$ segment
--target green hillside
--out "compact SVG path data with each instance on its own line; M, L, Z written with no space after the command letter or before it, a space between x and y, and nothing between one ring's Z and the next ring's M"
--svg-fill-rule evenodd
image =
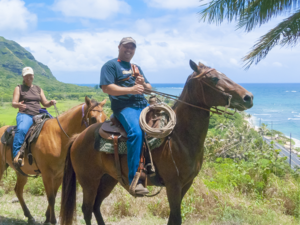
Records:
M22 83L22 69L27 66L29 66L33 68L35 74L34 83L39 86L44 90L46 96L56 99L78 99L85 95L94 95L89 92L95 92L95 90L91 88L87 87L83 87L71 84L67 84L57 81L50 70L47 66L37 61L31 53L17 43L13 41L7 40L0 36L0 101L5 101L7 102L12 100L13 90L17 85Z

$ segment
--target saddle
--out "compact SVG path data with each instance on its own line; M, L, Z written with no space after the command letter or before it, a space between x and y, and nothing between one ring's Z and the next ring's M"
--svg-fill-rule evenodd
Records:
M22 175L27 176L19 167L23 166L24 164L24 159L26 149L27 151L27 155L30 166L33 162L33 157L31 153L30 144L35 141L36 141L40 133L45 122L50 119L50 116L46 113L42 113L44 114L39 114L33 117L33 124L29 129L25 137L25 139L22 145L18 154L19 155L19 159L22 159L22 163L21 165L17 164L14 164L15 167ZM15 133L17 126L9 126L4 133L1 138L1 142L5 145L8 146L12 146L13 141ZM12 157L13 159L13 154Z
M99 134L101 138L108 140L113 141L114 149L114 153L115 163L117 170L117 174L118 180L123 186L127 186L127 185L122 178L120 162L118 150L118 145L119 141L127 141L127 134L121 123L117 119L114 115L111 115L110 120L103 123L99 130ZM145 188L147 183L147 179L148 177L153 185L160 186L164 186L164 185L160 178L158 174L155 170L148 142L147 141L146 135L144 135L144 139L143 148L140 160L138 171L135 176L132 183L129 188L129 193L137 197L143 197L135 195L134 190L136 185L139 179L143 181ZM160 122L161 118L160 113L156 110L151 110L146 117L146 121L149 126L157 128L160 126Z

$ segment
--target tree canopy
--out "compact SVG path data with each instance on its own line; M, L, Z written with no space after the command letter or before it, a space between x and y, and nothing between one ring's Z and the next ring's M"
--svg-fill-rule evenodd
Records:
M249 32L258 27L270 21L271 19L281 15L289 15L285 19L272 29L262 36L258 40L247 55L243 57L244 65L247 70L254 62L256 64L266 57L270 50L277 45L294 47L298 43L300 36L300 0L213 0L208 3L201 5L205 7L200 12L201 20L206 21L209 23L215 23L218 25L225 21L231 22L236 20L237 24L237 29L245 29L245 32Z

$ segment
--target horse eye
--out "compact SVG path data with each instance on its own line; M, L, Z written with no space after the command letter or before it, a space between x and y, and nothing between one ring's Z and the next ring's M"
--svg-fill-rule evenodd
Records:
M216 85L218 83L219 79L220 78L214 77L210 79L212 80L211 81Z

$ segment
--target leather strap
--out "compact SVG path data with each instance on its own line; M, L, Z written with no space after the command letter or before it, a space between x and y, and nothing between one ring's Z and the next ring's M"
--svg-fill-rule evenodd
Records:
M114 146L114 153L115 161L117 172L117 178L121 185L125 186L125 183L123 181L121 171L120 161L118 151L118 136L114 136L113 138Z

